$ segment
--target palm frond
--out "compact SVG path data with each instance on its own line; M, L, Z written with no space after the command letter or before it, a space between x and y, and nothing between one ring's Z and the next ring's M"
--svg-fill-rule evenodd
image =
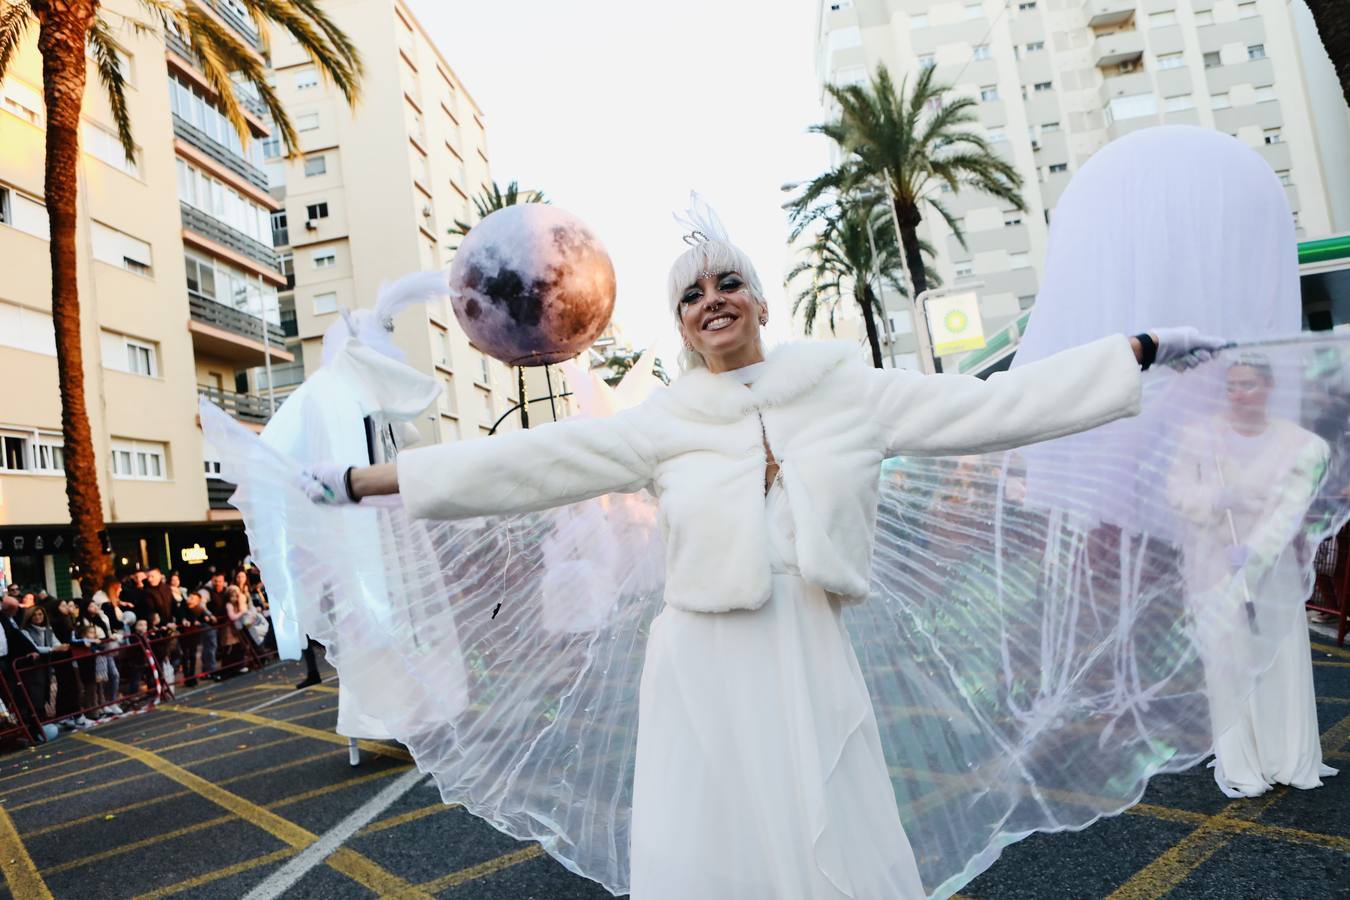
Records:
M3 79L10 63L29 28L35 21L31 13L27 2L9 2L9 0L0 0L0 79Z
M108 96L110 110L117 129L119 140L128 159L135 160L136 150L127 103L125 75L122 71L119 51L124 52L113 37L108 23L97 16L87 35L87 39L92 52L98 77Z
M245 4L262 18L281 27L294 37L323 75L341 91L349 105L353 106L359 101L360 83L364 70L359 53L349 37L336 26L315 0L244 0Z

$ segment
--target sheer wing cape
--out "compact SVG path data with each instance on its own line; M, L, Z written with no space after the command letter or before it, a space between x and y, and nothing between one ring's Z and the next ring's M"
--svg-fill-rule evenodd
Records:
M872 597L843 613L877 713L897 801L929 894L947 897L994 861L1002 847L1034 831L1082 828L1137 801L1152 774L1191 767L1207 755L1231 708L1208 702L1206 679L1223 679L1227 697L1244 695L1287 629L1302 626L1302 592L1262 590L1271 573L1292 566L1307 589L1314 548L1344 521L1350 489L1346 427L1350 398L1350 341L1328 337L1271 342L1260 349L1276 378L1271 400L1301 452L1264 459L1255 525L1217 543L1249 546L1247 566L1205 565L1214 574L1198 584L1182 538L1195 528L1227 529L1212 470L1195 437L1226 422L1226 373L1239 348L1189 372L1146 372L1143 414L1130 424L1149 444L1145 455L1100 441L1073 448L1073 502L1059 503L1052 480L1057 441L1039 447L1040 490L1026 493L1026 457L1018 452L952 459L897 458L884 464ZM292 484L298 465L215 408L203 405L203 426L221 456L269 590L290 593L302 629L326 644L343 680L360 681L363 711L410 748L419 766L435 776L443 795L518 838L536 840L561 863L620 894L628 890L628 840L639 684L648 625L661 606L661 558L654 500L644 494L612 496L537 514L453 522L411 521L399 507L317 508ZM1123 495L1137 513L1126 526L1084 510L1115 509Z

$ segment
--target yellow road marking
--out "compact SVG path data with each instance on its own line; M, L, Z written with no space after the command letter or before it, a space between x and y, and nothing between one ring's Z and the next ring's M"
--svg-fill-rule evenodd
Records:
M36 775L46 773L53 769L63 766L78 763L85 762L89 759L105 755L106 751L95 750L80 756L75 756L47 764L30 766L27 770L21 770L9 775L0 776L0 783L21 779L30 779ZM12 791L0 792L0 796L8 796ZM27 780L23 787L31 786L32 782Z
M244 721L289 732L346 747L349 739L333 732L297 725L290 721L274 719L249 713L189 707L179 707L179 711L199 715L212 715ZM362 740L357 743L362 750L411 762L411 756L405 749L381 742Z
M541 845L535 844L521 850L506 854L473 866L421 884L419 888L429 894L435 894L448 888L457 886L486 876L545 854Z
M1350 650L1330 644L1314 641L1311 644L1313 650L1330 654L1346 658L1350 658Z
M419 809L368 824L358 832L358 836L364 836L388 830L436 814L456 808L461 804L447 804L438 802Z
M1350 661L1339 661L1313 660L1312 663L1314 666L1327 667L1350 667Z
M52 895L33 862L9 815L0 807L0 870L14 900L51 900Z
M180 784L254 826L260 828L295 849L302 849L318 840L318 836L265 808L227 791L152 752L88 734L80 734L77 739L131 756L163 776ZM381 896L394 892L410 898L430 900L429 896L419 891L407 882L353 851L345 849L331 855L327 861L331 867Z
M267 690L292 690L299 696L312 692L329 693L334 694L338 693L338 688L328 685L312 685L304 689L296 690L293 685L285 684L261 684L252 686L252 690L256 691Z
M176 884L138 895L134 900L155 900L198 887L289 858L298 851L292 848L285 848L260 857L254 858L183 881Z
M1179 885L1194 871L1230 842L1234 836L1247 828L1286 793L1277 788L1258 798L1236 800L1225 805L1216 815L1207 818L1193 831L1132 876L1109 895L1108 900L1157 900ZM1342 747L1350 735L1350 715L1322 734L1322 744L1324 752Z
M18 811L42 805L135 781L153 777L154 772L145 772L139 774L63 792L55 796L35 800L9 807L11 811ZM202 763L214 761L244 752L248 752L264 745L256 745L215 755L211 759L198 762ZM306 715L319 715L318 711ZM84 735L76 735L78 740ZM175 745L180 747L186 745Z

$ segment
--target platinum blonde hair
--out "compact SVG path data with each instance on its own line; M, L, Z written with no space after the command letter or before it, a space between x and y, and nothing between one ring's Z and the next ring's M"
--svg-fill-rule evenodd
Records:
M683 253L672 264L668 278L668 303L676 321L680 323L680 300L684 292L692 285L696 284L701 273L706 272L722 273L734 271L744 279L753 299L762 306L767 307L764 290L751 260L741 249L726 241L708 240L699 243ZM683 371L706 367L706 362L700 353L682 348L678 358Z

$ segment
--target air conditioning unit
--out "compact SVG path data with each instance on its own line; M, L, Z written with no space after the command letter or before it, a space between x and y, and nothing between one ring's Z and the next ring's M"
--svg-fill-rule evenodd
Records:
M315 220L311 219L306 221L305 226L306 230L311 231L316 231L318 227Z
M424 218L431 218L433 213L432 209L429 205L425 205L422 209L422 214Z
M1034 138L1031 142L1031 148L1035 151L1041 149L1040 141Z

